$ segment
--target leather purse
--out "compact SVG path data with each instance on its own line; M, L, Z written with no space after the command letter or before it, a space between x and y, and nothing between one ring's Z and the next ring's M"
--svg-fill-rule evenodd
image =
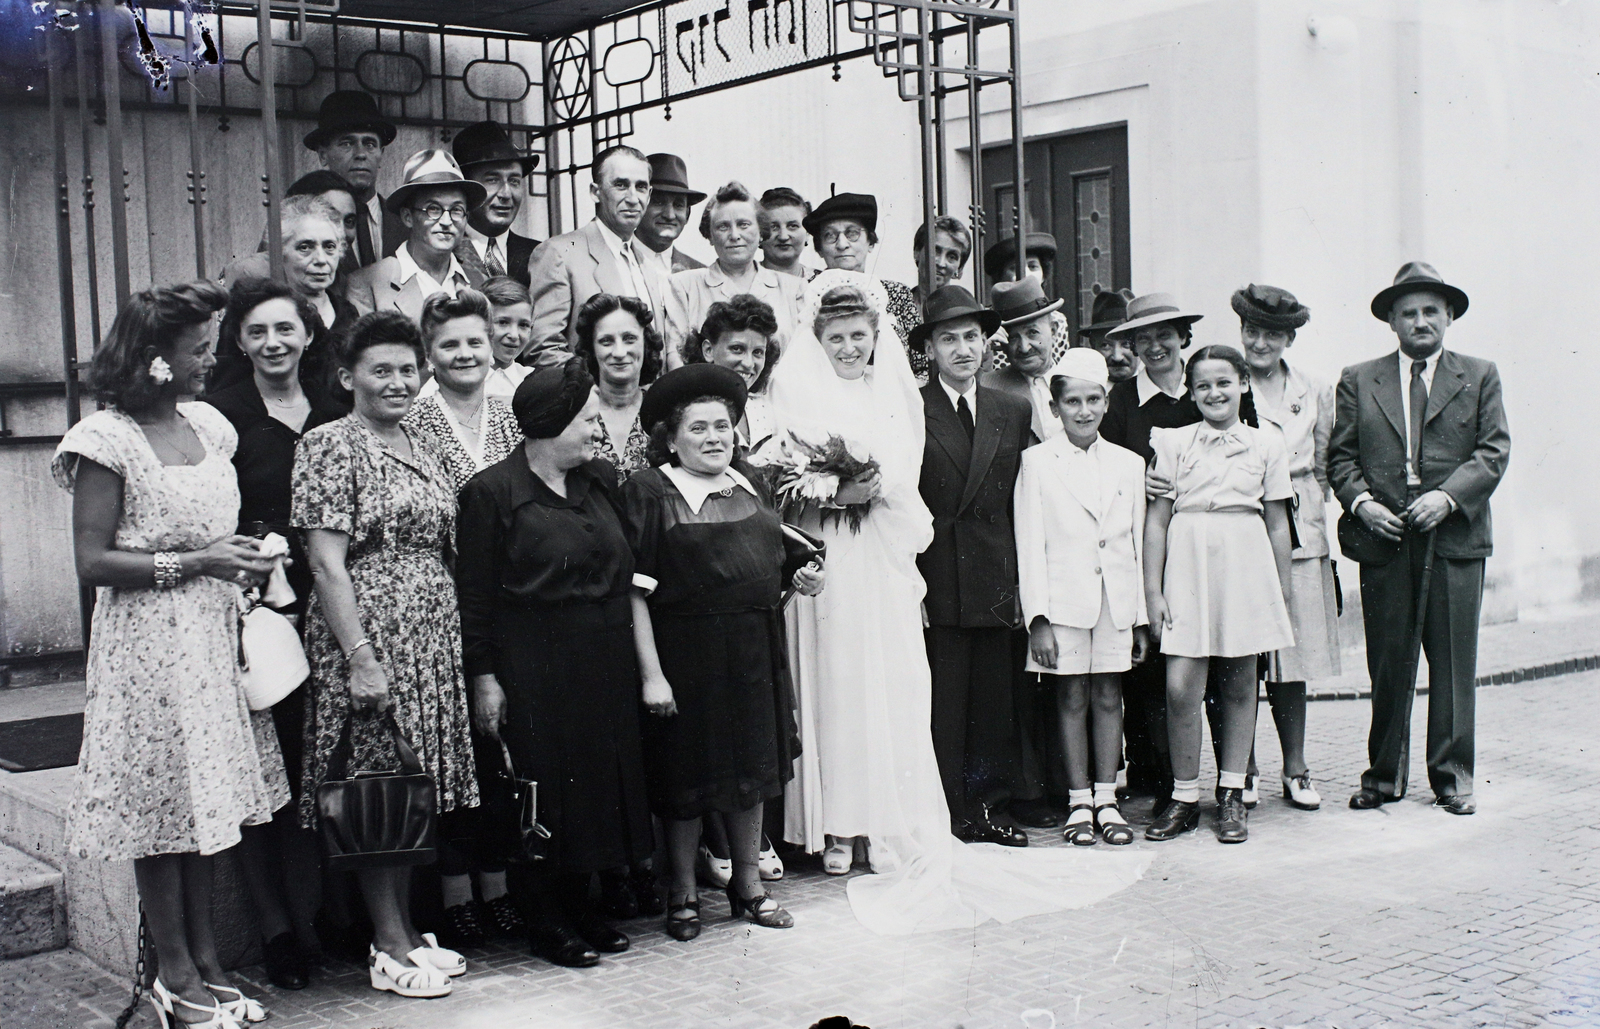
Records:
M1387 539L1374 533L1353 513L1346 511L1340 515L1336 527L1336 534L1342 555L1362 565L1382 566L1388 564L1399 550L1400 542Z
M782 603L786 603L796 591L793 586L794 575L801 568L811 563L823 564L826 556L826 542L818 537L787 523L782 523L784 558L781 574L781 580L783 584Z
M309 677L310 669L300 638L294 626L286 617L256 601L242 610L239 619L239 660L241 680L250 711L266 711L296 689Z
M436 858L437 795L434 780L424 772L415 752L390 713L384 716L384 726L390 731L399 759L398 769L345 773L352 756L351 724L348 718L329 763L328 778L315 791L326 868L336 871L365 868L431 864Z
M500 739L503 767L488 771L481 783L485 816L491 823L486 828L490 836L503 844L504 856L514 862L544 861L550 854L552 833L538 821L537 781L520 778L517 774L507 745Z

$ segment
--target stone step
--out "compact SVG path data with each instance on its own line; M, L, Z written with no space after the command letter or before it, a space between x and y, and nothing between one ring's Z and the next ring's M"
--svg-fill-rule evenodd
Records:
M0 958L14 958L66 947L68 940L65 879L61 872L11 847L0 844Z

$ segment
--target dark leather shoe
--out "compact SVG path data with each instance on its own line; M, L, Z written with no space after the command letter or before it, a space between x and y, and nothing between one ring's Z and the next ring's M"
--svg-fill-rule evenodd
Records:
M658 880L653 868L649 867L634 867L629 875L628 883L635 897L637 910L640 916L658 916L665 913L665 906Z
M965 843L990 843L1014 847L1028 847L1028 838L1025 832L1018 828L998 826L985 819L969 821L961 825L955 835Z
M1475 799L1470 795L1450 795L1436 797L1434 804L1455 815L1473 815L1476 810Z
M309 982L308 962L291 932L283 932L264 945L263 961L269 980L275 985L284 989L298 990L306 987Z
M446 946L455 949L482 947L488 939L479 915L479 907L476 901L471 900L446 908L443 913L443 923L440 927L440 937Z
M1380 808L1383 804L1395 802L1398 798L1386 796L1374 789L1363 787L1350 797L1349 808L1356 810L1368 810Z
M581 919L576 926L578 934L595 950L601 953L619 953L627 951L631 944L628 936L616 929L600 917L598 913L593 913Z
M1044 799L1011 802L1008 807L1009 814L1020 825L1032 828L1058 828L1066 825L1067 813L1057 808Z
M1243 791L1236 788L1220 790L1218 821L1216 831L1219 842L1226 843L1242 843L1248 839L1247 810L1243 797Z
M620 921L630 920L639 916L638 899L627 876L613 871L600 872L600 891L597 905L600 912L607 916Z
M1169 840L1197 828L1199 820L1199 802L1187 802L1171 800L1145 831L1145 839L1155 841Z
M599 954L580 936L568 926L546 922L534 926L530 933L530 948L533 954L551 963L562 967L581 968L591 967L599 963Z

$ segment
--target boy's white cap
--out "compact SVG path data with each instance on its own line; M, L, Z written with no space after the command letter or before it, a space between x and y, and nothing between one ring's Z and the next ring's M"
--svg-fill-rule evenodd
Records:
M1081 346L1068 349L1054 367L1051 377L1062 376L1085 380L1099 385L1104 389L1109 390L1109 375L1104 356L1097 350L1091 347Z

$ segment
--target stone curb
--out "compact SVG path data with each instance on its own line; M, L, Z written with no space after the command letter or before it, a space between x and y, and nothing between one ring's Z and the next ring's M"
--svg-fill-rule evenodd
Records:
M1600 669L1600 654L1571 658L1560 661L1493 673L1479 676L1475 682L1478 687L1526 682L1591 670ZM1307 699L1317 701L1370 699L1372 691L1368 688L1363 690L1308 690ZM1419 695L1425 695L1429 692L1426 684L1420 684L1415 692ZM1263 692L1260 699L1266 700L1266 696Z

